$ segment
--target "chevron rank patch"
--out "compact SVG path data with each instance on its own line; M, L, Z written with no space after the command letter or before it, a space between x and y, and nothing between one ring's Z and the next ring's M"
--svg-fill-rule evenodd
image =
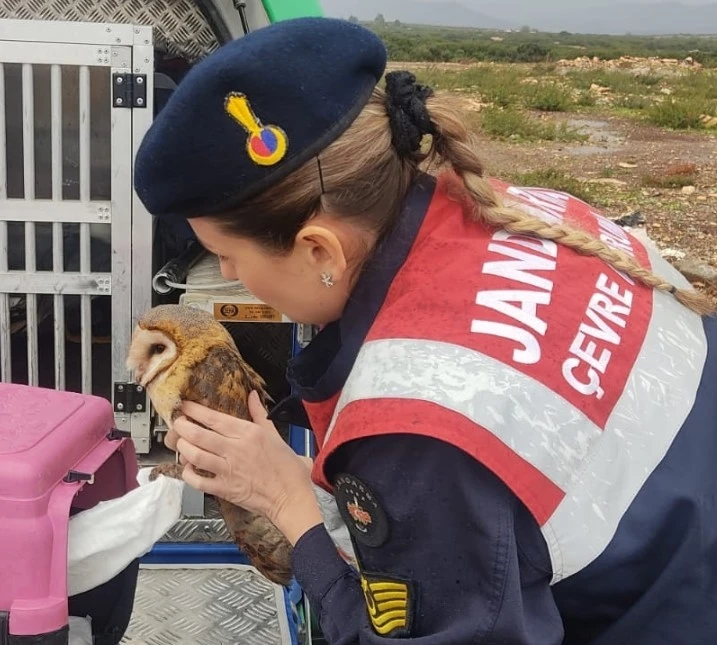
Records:
M370 620L374 630L379 636L392 638L409 637L414 615L413 606L415 599L411 583L400 579L383 575L363 572L361 576L361 584Z

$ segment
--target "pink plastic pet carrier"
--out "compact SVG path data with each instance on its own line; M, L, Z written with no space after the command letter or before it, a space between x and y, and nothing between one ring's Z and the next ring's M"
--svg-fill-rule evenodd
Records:
M102 398L19 385L0 383L0 643L58 645L67 644L68 624L67 571L68 525L71 514L90 508L99 502L119 497L137 486L137 460L132 444L114 429L114 416L111 404ZM131 599L135 589L131 586Z

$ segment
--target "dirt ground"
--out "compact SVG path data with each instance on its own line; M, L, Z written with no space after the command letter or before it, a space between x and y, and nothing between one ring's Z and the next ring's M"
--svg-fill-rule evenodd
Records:
M480 153L490 173L496 176L505 176L547 168L555 168L586 182L589 187L597 189L594 202L605 214L615 217L638 210L644 215L647 232L661 247L679 250L717 267L717 138L703 133L671 132L612 115L591 113L588 117L569 115L550 117L568 121L572 126L591 136L585 143L544 142L527 144L493 140L480 136ZM693 189L644 187L643 178L669 166L693 163L698 167Z

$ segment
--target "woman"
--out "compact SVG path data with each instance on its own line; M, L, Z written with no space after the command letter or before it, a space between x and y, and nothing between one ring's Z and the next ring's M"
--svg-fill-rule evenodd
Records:
M223 277L241 280L256 296L295 320L323 326L321 333L292 363L288 374L321 448L312 470L281 441L255 397L251 424L187 403L183 411L210 431L181 418L168 444L181 454L188 484L268 516L294 545L294 573L317 610L324 633L331 644L413 641L423 643L607 644L712 643L717 632L717 398L714 394L716 329L705 300L657 254L574 198L553 191L519 188L486 178L458 112L407 73L390 74L379 88L387 56L380 40L359 26L331 19L302 19L269 26L220 49L188 74L143 141L136 167L136 190L153 215L186 218L203 246L220 257ZM334 495L354 548L337 549L323 525L311 479ZM288 400L270 416L285 419L297 407ZM418 169L435 161L437 178ZM197 467L216 473L214 480L197 476Z

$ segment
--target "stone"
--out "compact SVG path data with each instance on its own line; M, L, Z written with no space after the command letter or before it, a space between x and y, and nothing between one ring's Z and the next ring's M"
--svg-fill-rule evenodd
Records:
M691 257L687 257L676 262L675 266L687 279L693 282L699 281L708 284L717 284L717 269L703 262Z
M682 189L682 194L687 195L693 195L696 191L696 187L694 186L688 185L690 186L684 186Z
M602 184L616 186L627 186L627 182L620 180L612 178L596 178L588 180L588 183L595 184Z

